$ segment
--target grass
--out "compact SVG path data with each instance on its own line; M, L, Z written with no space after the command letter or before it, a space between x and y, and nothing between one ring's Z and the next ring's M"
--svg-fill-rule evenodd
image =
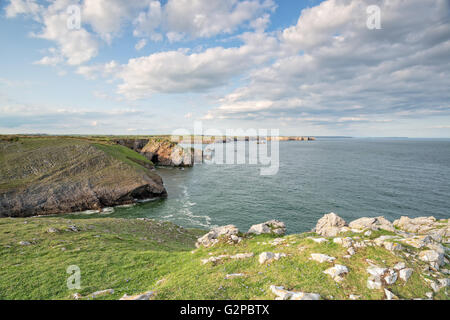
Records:
M122 169L127 166L141 171L145 171L148 176L152 174L147 170L152 167L153 163L145 157L134 151L123 146L97 140L94 142L87 139L72 137L21 137L16 140L3 137L0 141L0 192L26 188L36 183L51 183L52 177L68 170L72 170L71 174L80 176L84 173L77 169L84 165L85 174L91 176L101 173L96 169L99 159L110 164L105 164L106 170L111 166L119 174L112 162L118 162L123 163ZM103 172L104 176L112 176L107 172Z
M195 239L205 231L199 230L187 230L166 222L106 218L102 219L76 220L46 217L40 218L0 219L0 254L2 266L0 270L0 299L70 299L75 291L86 297L92 292L112 288L116 293L98 299L117 299L126 294L131 295L153 290L157 291L157 299L232 299L244 300L276 298L269 290L270 285L284 286L288 290L320 293L323 299L347 299L350 294L358 295L365 299L381 299L385 296L382 290L369 290L366 286L368 275L365 270L368 266L366 259L371 259L379 265L392 267L396 263L402 261L414 269L413 277L405 284L400 280L388 289L403 299L426 298L425 293L432 290L420 275L422 266L420 262L397 256L383 248L371 246L360 250L350 259L342 258L346 253L345 249L331 241L319 244L307 238L312 234L288 235L284 244L274 246L269 243L274 237L265 235L248 238L237 245L218 245L212 248L202 248L194 250ZM339 285L322 271L333 265L327 263L321 264L309 259L311 253L322 253L337 257L336 263L346 265L351 271ZM81 290L69 290L66 286L67 275L66 268L70 265L78 265L81 270ZM253 258L238 260L226 259L216 265L200 263L202 259L223 254L250 253L256 254ZM285 253L289 256L263 266L258 263L258 255L264 251ZM226 274L244 273L246 277L226 279ZM75 224L80 232L66 231L67 225ZM49 227L58 228L59 233L46 233ZM442 289L436 298L448 299ZM33 242L30 246L19 246L20 241ZM373 232L372 238L384 233Z
M103 151L109 155L130 165L137 168L142 168L142 164L152 166L153 164L151 161L142 155L126 147L119 145L111 145L101 144L95 143L94 146L99 149Z

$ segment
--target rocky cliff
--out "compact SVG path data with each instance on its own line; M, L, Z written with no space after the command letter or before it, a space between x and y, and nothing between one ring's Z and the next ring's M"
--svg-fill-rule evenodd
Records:
M10 216L17 217L54 214L97 209L112 206L132 203L138 200L160 197L165 197L167 194L160 177L148 169L153 165L147 159L124 147L113 145L99 144L72 138L22 138L18 141L0 141L0 217Z
M131 149L141 154L154 163L154 164L164 166L187 167L193 166L194 162L194 157L197 157L201 162L202 155L201 150L197 151L183 148L181 146L167 138L151 138L147 139L115 139L113 142Z

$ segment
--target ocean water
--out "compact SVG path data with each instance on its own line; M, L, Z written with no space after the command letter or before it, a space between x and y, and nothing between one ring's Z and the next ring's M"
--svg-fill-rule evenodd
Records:
M381 215L392 221L403 215L413 217L433 215L437 218L450 218L450 140L437 139L322 139L306 142L280 142L280 166L278 174L271 176L260 176L260 166L250 165L210 165L204 164L182 170L175 168L158 168L157 172L162 176L169 195L166 200L158 200L128 208L117 208L109 215L90 214L89 218L102 216L132 218L145 217L170 221L185 227L209 228L220 225L233 224L245 232L251 225L273 219L285 221L289 233L308 232L325 213L335 212L349 222L360 217L373 217Z

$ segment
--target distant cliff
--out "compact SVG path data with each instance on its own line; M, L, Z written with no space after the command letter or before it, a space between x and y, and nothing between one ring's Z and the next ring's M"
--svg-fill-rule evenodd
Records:
M21 216L46 215L95 209L124 204L129 204L140 200L159 197L166 197L167 193L159 176L148 169L154 165L144 157L122 146L96 143L74 138L21 138L16 141L0 141L0 217L10 216L14 217Z
M279 141L315 141L316 139L315 137L301 136L281 136L273 137L269 136L265 137L259 136L261 137L251 136L240 136L236 137L228 136L192 136L191 141L187 140L181 140L181 143L189 144L192 143L196 144L199 143L203 144L224 143L229 143L237 141L270 141L274 140Z
M166 166L186 167L193 166L194 162L194 157L198 157L200 162L202 158L202 150L197 150L184 148L176 143L171 141L167 138L151 138L147 139L114 139L113 142L131 149L139 153L157 165Z

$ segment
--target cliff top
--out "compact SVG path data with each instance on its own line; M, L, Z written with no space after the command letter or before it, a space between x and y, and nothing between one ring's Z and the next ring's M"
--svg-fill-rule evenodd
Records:
M215 229L204 239L217 240L212 246L195 248L196 238L203 235L205 231L180 228L170 223L144 219L79 219L73 218L52 218L0 219L0 253L2 257L2 267L0 271L0 299L74 299L74 293L81 299L92 299L95 291L94 299L114 299L144 293L151 299L342 299L448 299L448 236L444 235L449 221L426 220L422 221L400 219L390 231L381 228L387 226L383 220L360 221L350 227L329 215L318 227L318 232L338 232L334 235L325 236L312 232L282 236L283 229L280 224L268 223L254 226L249 234L241 234L233 225ZM66 286L66 267L77 264L81 272L81 290L69 290ZM433 231L445 230L440 239ZM416 228L416 234L410 228Z

